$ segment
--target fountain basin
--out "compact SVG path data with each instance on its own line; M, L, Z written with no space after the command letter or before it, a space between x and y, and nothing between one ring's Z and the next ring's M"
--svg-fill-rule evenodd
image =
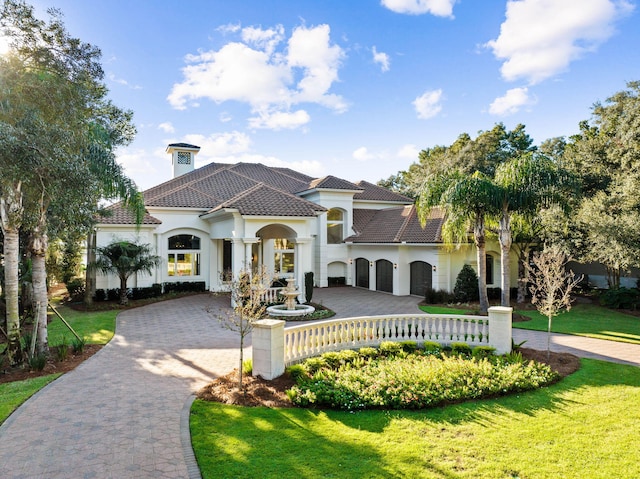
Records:
M301 304L295 304L293 309L289 309L286 304L280 304L267 307L267 313L272 317L286 317L299 316L309 314L315 311L315 309L313 306Z

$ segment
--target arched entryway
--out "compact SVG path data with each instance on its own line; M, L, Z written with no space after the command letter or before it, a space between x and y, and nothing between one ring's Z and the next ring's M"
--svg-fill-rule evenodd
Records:
M269 273L275 278L295 277L297 260L296 255L296 242L297 234L293 229L285 225L277 224L272 224L262 228L256 232L256 236L260 238L260 242L252 247L251 256L252 267L264 265Z
M386 292L393 293L393 265L390 261L383 259L376 261L376 290Z
M356 286L365 288L369 289L369 261L364 258L357 258L356 261Z
M432 265L423 261L415 261L410 264L410 294L413 295L423 296L427 290L432 288Z

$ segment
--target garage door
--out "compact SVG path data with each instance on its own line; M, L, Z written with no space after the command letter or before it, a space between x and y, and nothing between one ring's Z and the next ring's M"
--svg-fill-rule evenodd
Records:
M369 289L369 261L363 258L357 258L356 261L356 286L365 288Z
M376 289L380 291L392 293L393 291L393 266L391 262L387 260L378 260L376 263Z
M413 295L424 296L426 290L432 288L432 265L426 262L420 261L415 261L410 264L410 294Z

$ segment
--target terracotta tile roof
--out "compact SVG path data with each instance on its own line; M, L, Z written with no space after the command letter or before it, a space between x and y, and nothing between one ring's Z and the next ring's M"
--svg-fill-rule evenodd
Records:
M106 209L107 215L100 217L99 223L104 224L135 224L135 218L132 212L127 209L122 207L121 202L110 206ZM146 213L143 218L142 224L151 225L162 224L162 221L152 216L148 213Z
M414 200L405 196L391 191L386 188L364 181L359 181L355 183L363 191L354 195L354 200L386 201L391 202L395 202L407 204L413 204Z
M441 228L445 217L440 210L434 208L423 229L420 224L414 204L396 207L379 210L353 209L355 234L347 238L344 242L363 243L441 243Z
M242 215L257 216L290 216L311 217L316 216L317 213L327 211L324 207L291 194L283 192L263 184L259 183L252 188L224 202L209 212L211 213L226 208L230 208L237 209Z
M189 149L198 149L199 151L200 147L199 146L193 145L186 143L171 143L173 144L169 144L168 147L182 148Z
M309 183L309 189L325 189L348 190L357 190L362 191L363 189L355 184L345 180L330 175L322 178L316 179Z

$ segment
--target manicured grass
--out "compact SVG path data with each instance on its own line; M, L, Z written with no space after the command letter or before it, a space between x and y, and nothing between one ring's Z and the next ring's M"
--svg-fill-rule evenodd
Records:
M280 478L284 477L317 478L515 478L528 479L615 478L628 479L640 477L640 463L637 459L637 446L640 441L640 368L584 359L581 370L551 387L498 399L473 402L416 412L400 411L361 411L356 413L297 409L244 408L200 401L194 402L191 418L192 443L204 478Z
M0 402L0 423L4 422L9 415L20 405L36 392L61 375L59 373L30 379L0 384L0 398L3 398Z
M426 305L422 305L418 307L424 312L430 314L469 314L471 311L471 309L464 309L442 306Z
M79 336L84 338L87 343L100 344L106 344L114 336L116 317L120 310L118 309L103 311L91 311L87 312L79 311L63 306L55 307L76 332ZM67 338L67 342L70 343L76 338L56 315L51 312L49 314L53 319L48 326L49 343L53 346L60 344L63 335Z
M576 304L569 312L564 312L552 319L552 332L563 333L636 344L640 344L640 318L602 307L598 305ZM531 321L514 323L513 327L523 329L543 331L547 331L548 325L548 319L535 311L518 310L521 314L530 317Z

